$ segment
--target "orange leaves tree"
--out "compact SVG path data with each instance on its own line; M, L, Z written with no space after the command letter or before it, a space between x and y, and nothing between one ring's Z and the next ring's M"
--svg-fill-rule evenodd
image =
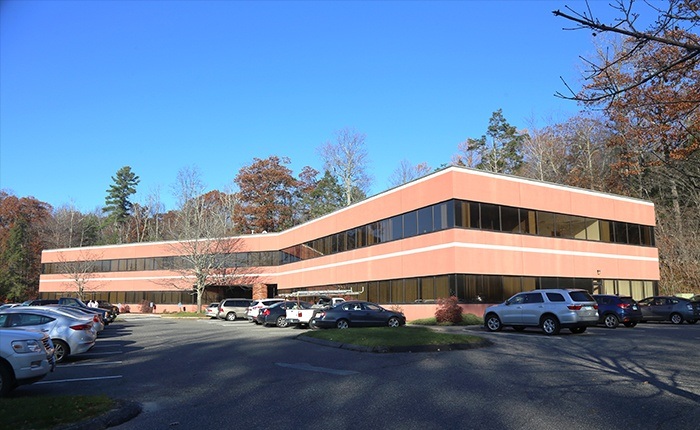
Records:
M235 217L236 225L240 232L247 233L278 232L293 225L295 191L297 187L297 180L292 176L292 172L286 165L290 163L289 158L272 156L266 159L254 158L253 163L242 168L234 179L239 188Z

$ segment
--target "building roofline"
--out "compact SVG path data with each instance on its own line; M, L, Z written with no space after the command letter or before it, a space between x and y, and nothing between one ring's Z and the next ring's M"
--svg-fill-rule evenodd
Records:
M210 239L198 239L203 240L236 239L263 236L278 236L343 212L385 196L415 185L452 172L461 172L519 183L530 184L543 187L616 200L654 206L653 202L646 200L609 193L549 182L541 180L526 178L508 174L490 172L469 167L450 165L442 168L406 183L386 190L345 207L289 228L280 232L247 234ZM122 247L147 246L176 243L181 241L175 240L170 241L142 242L123 244L68 248L45 249L41 252L61 252L71 250L87 250L107 247L116 248Z

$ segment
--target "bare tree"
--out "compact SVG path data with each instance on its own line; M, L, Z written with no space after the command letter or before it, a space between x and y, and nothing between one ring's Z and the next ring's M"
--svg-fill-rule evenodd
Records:
M700 6L697 0L668 0L664 2L635 2L635 0L616 0L611 6L619 12L619 17L611 23L603 23L595 15L587 1L585 11L576 11L568 7L567 13L559 10L552 11L554 15L573 22L575 26L569 30L586 29L591 30L594 36L600 33L610 33L624 37L626 49L614 50L611 55L606 55L595 61L583 59L590 69L585 79L598 81L597 91L578 94L569 88L570 95L556 94L561 97L591 103L596 103L613 99L619 95L658 79L663 80L668 73L676 73L679 69L694 70L700 61L700 37L693 31L700 22ZM664 56L657 56L657 61L648 64L644 72L629 80L621 81L617 79L615 71L635 57L646 55L646 51L657 49L659 45L676 49L666 50ZM657 18L648 29L638 29L637 21L640 16L637 6L646 7L645 13L656 14ZM689 93L685 103L700 103L700 93ZM663 3L667 4L665 8L659 7ZM682 100L675 100L676 104Z
M389 178L389 183L390 187L395 187L407 183L430 173L431 169L427 163L423 162L416 165L411 164L407 159L402 159L399 165Z
M98 261L102 259L102 254L93 251L81 250L77 255L72 253L70 259L62 252L58 254L57 270L63 277L67 278L68 289L76 292L78 298L82 300L86 299L86 292L93 291L100 287L100 283L95 281Z
M365 197L372 181L367 171L369 159L365 144L366 135L351 128L346 127L336 132L336 138L335 143L328 141L320 147L319 152L324 161L324 168L333 174L344 189L345 198L347 206Z
M196 296L198 312L202 310L203 298L207 287L214 285L233 285L238 277L245 273L245 268L239 265L235 257L236 253L241 251L241 239L229 235L234 231L233 214L235 199L233 195L214 191L205 194L205 187L197 168L185 168L178 173L177 182L174 188L179 207L175 213L171 228L170 235L175 238L170 247L175 256L172 269L180 274L178 281L170 284L177 288L192 291Z

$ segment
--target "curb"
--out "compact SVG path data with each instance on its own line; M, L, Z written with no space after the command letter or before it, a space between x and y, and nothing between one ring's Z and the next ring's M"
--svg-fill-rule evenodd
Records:
M142 407L139 403L130 401L116 400L117 406L113 409L102 415L76 423L63 426L56 427L55 430L100 430L119 425L128 421L139 415L142 411Z

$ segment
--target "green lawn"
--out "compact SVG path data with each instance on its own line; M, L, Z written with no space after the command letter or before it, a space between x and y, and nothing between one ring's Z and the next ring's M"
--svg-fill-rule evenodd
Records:
M367 347L378 347L382 346L393 347L402 347L436 345L467 344L481 344L485 341L481 337L463 334L444 333L435 331L427 327L412 326L408 327L404 326L399 328L379 327L339 329L330 329L309 331L301 335L313 338Z
M8 398L0 399L0 430L45 430L95 417L111 410L116 405L113 400L104 395L98 396L62 396L50 397L46 396L34 397Z

